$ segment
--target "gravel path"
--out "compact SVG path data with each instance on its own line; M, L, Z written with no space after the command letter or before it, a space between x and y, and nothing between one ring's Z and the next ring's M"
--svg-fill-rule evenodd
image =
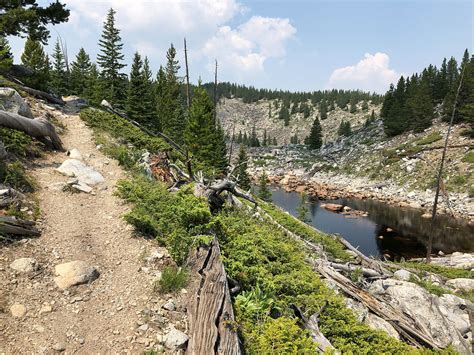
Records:
M169 298L161 298L152 292L152 284L163 265L170 262L165 251L151 241L133 237L131 227L120 218L129 209L114 193L117 180L126 176L116 162L107 158L93 143L92 132L76 115L67 115L53 110L49 110L67 127L62 139L66 149L76 148L81 152L84 162L98 170L105 177L105 182L95 187L91 194L64 192L62 188L68 179L54 170L67 158L66 153L52 153L37 161L32 174L38 185L37 197L40 203L42 237L0 247L0 353L47 353L64 350L68 353L139 353L148 348L159 346L164 341L163 336L169 329L169 317L177 327L184 328L183 313L162 311L161 306ZM58 288L54 281L54 266L74 260L82 260L97 268L101 276L90 284L74 286L65 291ZM9 265L14 260L23 257L35 258L40 266L39 271L27 274L19 273L11 269ZM16 319L11 313L11 307L14 303L26 306L26 314ZM149 255L158 251L165 256L151 265Z

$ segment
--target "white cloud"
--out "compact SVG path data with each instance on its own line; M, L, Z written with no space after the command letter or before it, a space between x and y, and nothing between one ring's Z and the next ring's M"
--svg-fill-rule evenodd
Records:
M295 36L296 30L290 23L289 19L275 18L257 16L253 16L246 22L234 29L228 26L223 26L219 28L216 34L206 41L200 53L210 60L217 59L220 66L226 69L234 69L247 72L258 72L263 70L265 61L270 58L282 58L285 54L285 47L288 41Z
M389 67L389 63L390 59L388 54L378 52L373 55L369 53L365 54L364 59L360 60L356 65L348 66L334 70L329 79L328 88L349 89L360 89L368 91L385 92L387 89L390 83L397 81L400 75L399 73Z
M116 17L119 27L125 30L155 30L156 35L162 32L181 32L218 26L225 23L237 14L245 9L242 5L235 0L197 0L193 1L175 0L107 0L99 1L65 0L73 15L88 19L101 25L109 8L113 7L117 13Z

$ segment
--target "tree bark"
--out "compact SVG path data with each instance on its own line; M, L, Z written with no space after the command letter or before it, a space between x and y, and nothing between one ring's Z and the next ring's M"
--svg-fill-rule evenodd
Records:
M198 247L190 256L188 260L188 265L194 275L194 289L187 306L189 317L189 340L187 350L187 354L241 354L235 322L226 272L222 263L220 249L216 238L207 246Z
M36 138L47 144L51 145L53 149L59 150L63 150L61 141L54 127L49 121L43 118L30 119L11 112L0 110L0 126L21 131L32 137Z
M15 217L9 216L0 216L0 234L14 235L33 236L39 236L40 234L39 230L34 226L35 224L34 222L20 219Z

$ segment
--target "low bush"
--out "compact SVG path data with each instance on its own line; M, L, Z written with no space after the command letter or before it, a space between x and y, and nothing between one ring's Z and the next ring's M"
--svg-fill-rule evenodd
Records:
M462 159L463 162L468 162L466 163L474 164L474 152L472 151L471 151L464 155L464 157Z
M474 278L474 271L456 268L446 267L430 263L431 264L427 264L423 262L404 261L406 262L397 262L396 264L404 268L417 270L421 272L425 272L437 274L449 279L460 278ZM420 276L424 276L422 273Z
M17 161L10 163L2 161L0 163L0 183L6 185L23 192L32 192L34 189L34 183L27 175L24 167L20 161Z
M428 135L422 138L415 141L415 144L419 146L426 145L433 143L442 139L442 136L440 132L433 132Z
M187 270L183 268L171 267L166 267L163 271L161 277L158 282L158 285L155 285L155 290L161 293L173 293L179 291L187 285L189 275Z

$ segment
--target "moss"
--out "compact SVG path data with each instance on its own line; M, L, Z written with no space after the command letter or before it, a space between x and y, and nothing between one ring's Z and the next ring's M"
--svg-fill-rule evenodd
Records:
M438 141L442 139L442 136L440 132L433 132L428 135L422 138L415 141L414 143L419 146L431 144L432 143Z

